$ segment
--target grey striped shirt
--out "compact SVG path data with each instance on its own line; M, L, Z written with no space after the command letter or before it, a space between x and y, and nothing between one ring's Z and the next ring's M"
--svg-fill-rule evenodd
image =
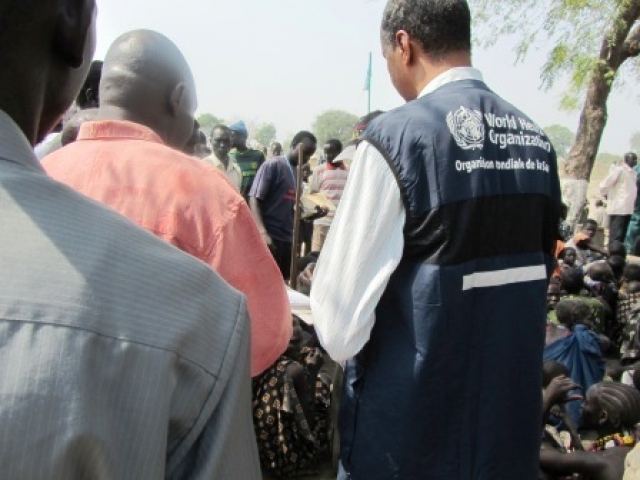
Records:
M261 478L251 418L249 363L249 326L245 299L207 266L138 228L124 218L45 176L24 135L7 115L0 111L0 476L4 479L243 479Z

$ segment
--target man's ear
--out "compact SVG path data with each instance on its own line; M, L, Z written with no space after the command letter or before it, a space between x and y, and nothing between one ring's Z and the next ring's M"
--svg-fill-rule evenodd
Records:
M406 65L410 65L413 60L413 46L409 34L403 30L399 30L395 35L396 44L395 48L399 48L402 56L403 63Z
M182 109L183 102L186 101L186 86L183 82L179 82L174 88L171 93L169 100L169 111L175 118Z
M58 7L54 37L54 48L59 57L71 68L77 68L81 67L84 61L86 45L89 40L94 41L88 37L93 34L92 29L95 19L96 9L95 0L58 0Z

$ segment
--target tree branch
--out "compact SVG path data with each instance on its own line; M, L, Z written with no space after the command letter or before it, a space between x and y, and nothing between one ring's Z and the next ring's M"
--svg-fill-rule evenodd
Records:
M624 54L627 58L639 56L640 52L640 23L635 26L635 27L629 34L627 38L624 43Z

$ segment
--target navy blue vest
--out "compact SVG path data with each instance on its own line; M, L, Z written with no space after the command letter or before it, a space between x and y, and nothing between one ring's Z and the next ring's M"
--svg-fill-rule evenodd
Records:
M376 321L368 345L347 365L340 422L343 464L353 479L524 480L537 478L541 416L541 371L547 286L558 222L560 191L555 154L547 137L529 118L474 79L451 83L376 119L363 136L384 155L397 180L406 210L403 257L376 310Z

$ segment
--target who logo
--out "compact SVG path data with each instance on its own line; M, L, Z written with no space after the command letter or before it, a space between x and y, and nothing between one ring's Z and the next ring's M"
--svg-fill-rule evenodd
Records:
M482 116L480 112L466 108L462 106L456 112L450 112L447 116L447 124L456 142L462 149L467 150L482 149L484 144L485 136L485 128Z

